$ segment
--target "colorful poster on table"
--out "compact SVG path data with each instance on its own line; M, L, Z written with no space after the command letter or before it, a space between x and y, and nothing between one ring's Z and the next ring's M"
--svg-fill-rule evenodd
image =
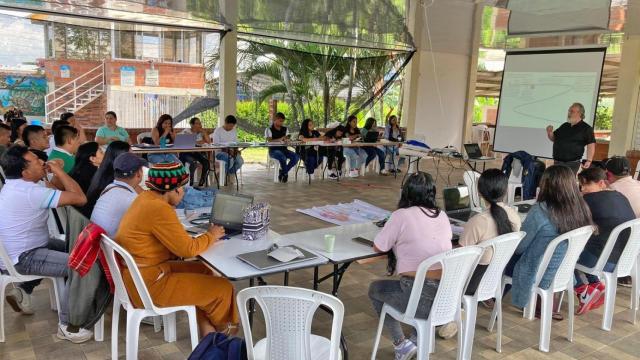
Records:
M120 69L120 85L124 87L124 86L131 87L135 86L135 78L136 80L135 67L133 66L122 66Z
M70 78L70 66L68 65L61 65L60 68L60 77L63 78Z
M317 207L313 207L308 209L297 209L296 211L336 225L349 225L356 224L379 221L391 216L391 212L380 208L363 201L357 199L350 203L340 203L336 205L329 205Z
M150 69L146 69L145 72L145 86L159 86L159 72L158 70Z

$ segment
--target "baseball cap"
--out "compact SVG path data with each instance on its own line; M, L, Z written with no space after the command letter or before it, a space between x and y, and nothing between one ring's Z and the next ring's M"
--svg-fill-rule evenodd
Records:
M611 158L606 161L605 166L606 170L610 171L613 175L618 176L624 176L629 175L630 169L630 163L626 157L616 156Z
M131 176L142 167L148 163L144 159L131 153L125 152L116 157L113 164L114 169L117 175L123 177L129 177Z

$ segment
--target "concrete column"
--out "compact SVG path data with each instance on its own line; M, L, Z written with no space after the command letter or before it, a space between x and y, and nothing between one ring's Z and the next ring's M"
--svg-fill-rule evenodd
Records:
M467 143L471 142L474 109L475 97L475 93L477 77L478 60L482 22L482 18L484 7L484 5L475 4L473 26L472 42L468 73L468 86L466 94L466 101L464 126L462 130L462 135L463 143ZM462 144L460 144L460 149L462 149Z
M627 151L632 149L634 145L633 142L635 136L636 118L636 114L640 111L638 102L640 98L640 34L626 35L623 41L622 52L619 74L616 93L611 136L611 141L609 147L609 156L620 155L625 155ZM634 21L640 22L639 18Z
M219 114L219 127L223 124L224 118L228 115L236 115L237 77L237 37L236 26L238 14L236 0L223 0L221 3L221 12L225 20L233 26L232 31L226 33L221 42L220 47L220 64L219 95L220 99Z
M405 77L403 83L404 88L403 97L402 118L400 120L401 124L407 128L407 136L411 137L415 135L415 129L417 102L418 84L418 80L420 76L420 63L421 51L416 51L406 68L405 73ZM413 34L417 44L419 37L415 34L421 34L424 30L422 8L419 1L411 1L409 7L407 23L408 30Z

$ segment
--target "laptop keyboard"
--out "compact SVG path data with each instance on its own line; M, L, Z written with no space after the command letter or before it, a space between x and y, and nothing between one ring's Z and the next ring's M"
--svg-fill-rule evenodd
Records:
M464 222L468 221L472 213L471 209L457 212L447 213L448 217Z

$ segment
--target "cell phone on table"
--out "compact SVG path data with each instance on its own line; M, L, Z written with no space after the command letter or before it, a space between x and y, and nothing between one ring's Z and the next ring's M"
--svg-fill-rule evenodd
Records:
M352 239L352 240L367 246L373 247L374 243L374 241L363 237L356 237Z

